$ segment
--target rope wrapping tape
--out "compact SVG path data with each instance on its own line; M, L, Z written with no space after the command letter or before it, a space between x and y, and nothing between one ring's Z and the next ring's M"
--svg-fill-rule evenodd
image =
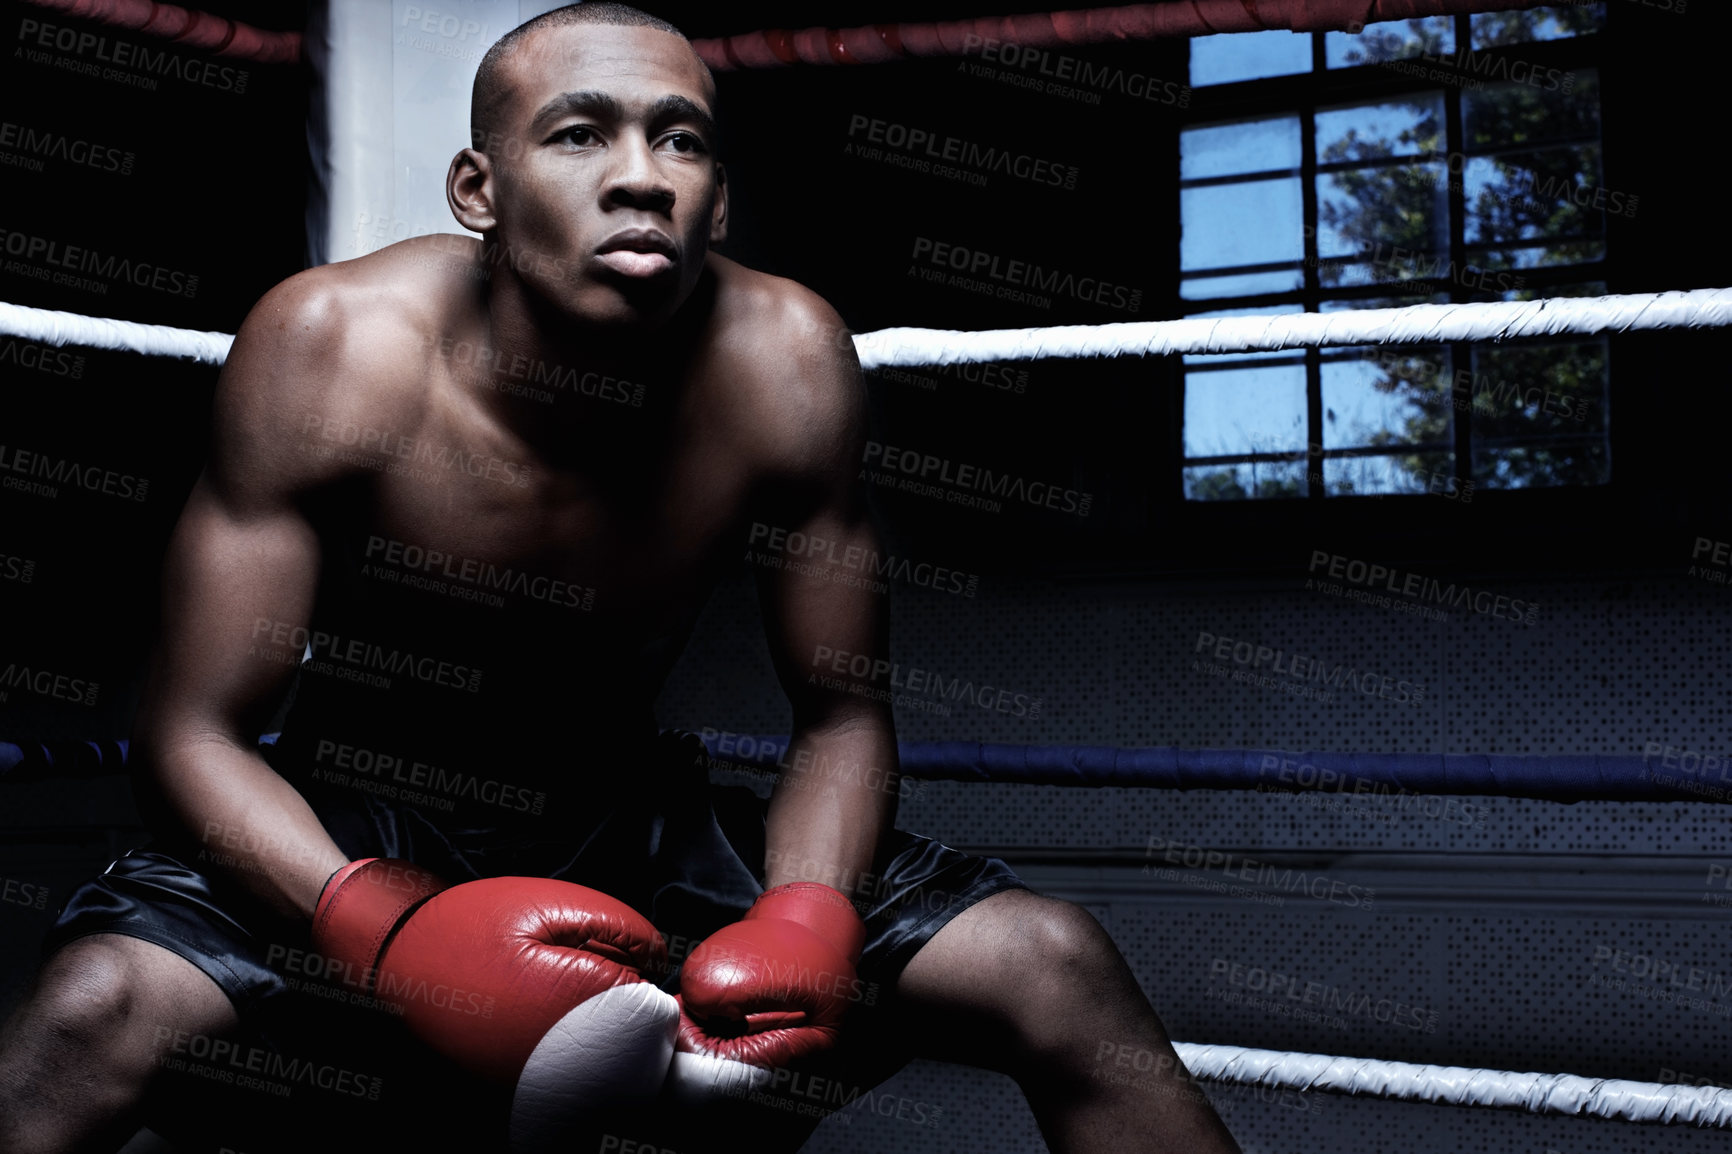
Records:
M1701 329L1732 326L1732 287L1590 298L1548 298L1535 301L1416 306L1388 309L968 332L917 328L893 328L853 336L862 369L1067 358L1245 352L1328 346L1423 344L1670 329ZM0 333L48 344L123 350L222 364L234 339L231 335L89 317L0 302Z
M242 59L260 63L291 63L300 60L302 41L300 32L264 30L222 17L151 0L27 0L32 4L71 17L134 30L221 57Z
M1066 358L1137 356L1268 351L1299 348L1499 341L1525 337L1602 334L1657 329L1696 329L1732 325L1732 288L1585 298L1548 298L1530 301L1410 306L1405 308L1072 326L973 332L895 327L857 336L855 342L863 369Z
M33 308L0 302L0 332L57 347L69 345L174 357L216 365L224 362L235 337L229 334L188 330L165 326L82 316L78 314Z
M1732 1127L1732 1091L1711 1087L1683 1086L1557 1074L1520 1073L1175 1042L1175 1048L1188 1070L1201 1079L1304 1091L1313 1090L1441 1104L1524 1110L1530 1112L1648 1123L1684 1123L1704 1127Z
M57 778L81 778L125 774L130 743L123 741L69 741L16 743L0 742L0 782L12 782Z
M1551 756L1315 752L1001 744L961 741L898 743L901 772L912 778L1075 787L1396 793L1429 796L1525 797L1551 801L1622 800L1714 801L1732 799L1732 779L1727 758L1714 758L1716 769L1704 770L1701 760L1687 769L1659 758L1599 755ZM711 730L702 735L713 756L745 765L786 767L787 736L727 735Z
M1042 48L1270 30L1313 31L1358 29L1369 23L1401 19L1536 7L1557 0L1172 0L1168 2L924 23L886 24L839 29L816 27L795 31L772 29L692 41L697 52L712 69L774 68L792 65L876 64L908 57L956 57L978 52L987 41Z

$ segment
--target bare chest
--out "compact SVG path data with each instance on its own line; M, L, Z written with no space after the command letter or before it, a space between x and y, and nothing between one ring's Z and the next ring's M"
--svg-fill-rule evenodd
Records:
M700 605L738 539L747 500L746 469L721 449L687 433L597 441L592 449L555 462L514 440L448 420L432 419L394 444L380 443L376 460L332 521L341 528L327 544L327 573L344 596L431 630L491 633L491 642L539 644L559 635L636 642L662 634Z

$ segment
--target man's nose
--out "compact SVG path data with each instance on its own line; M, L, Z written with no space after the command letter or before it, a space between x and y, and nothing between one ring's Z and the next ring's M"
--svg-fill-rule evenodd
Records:
M641 139L628 139L618 142L613 151L613 165L606 193L610 201L654 211L668 211L673 205L675 189L656 163L654 153L649 141Z

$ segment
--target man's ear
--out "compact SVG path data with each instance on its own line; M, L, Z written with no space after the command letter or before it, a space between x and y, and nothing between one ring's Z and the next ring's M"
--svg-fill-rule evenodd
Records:
M464 148L454 156L447 174L447 199L454 216L464 228L477 233L487 233L497 226L494 197L495 191L490 161L487 155L472 148Z
M728 192L724 166L718 162L716 166L717 188L713 210L709 242L712 246L725 242L727 235L728 201Z

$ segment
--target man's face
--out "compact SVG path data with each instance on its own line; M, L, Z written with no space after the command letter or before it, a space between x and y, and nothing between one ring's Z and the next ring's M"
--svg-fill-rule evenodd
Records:
M561 311L590 323L631 325L663 322L686 299L701 274L713 229L719 230L724 214L706 74L684 40L653 28L598 24L546 29L526 39L509 61L510 90L497 121L506 141L482 143L494 169L495 238L518 278Z

